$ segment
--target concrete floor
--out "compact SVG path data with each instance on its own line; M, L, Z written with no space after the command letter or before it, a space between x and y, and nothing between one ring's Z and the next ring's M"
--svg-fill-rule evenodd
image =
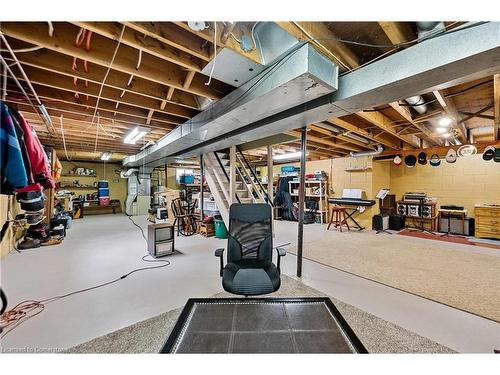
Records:
M218 262L212 250L225 245L225 241L196 235L191 237L176 237L176 248L180 252L168 257L172 264L165 268L137 273L115 284L48 304L42 314L24 323L4 338L1 343L2 348L35 348L42 351L67 348L183 305L188 297L207 297L222 291L218 270ZM149 266L140 260L145 253L145 243L138 229L123 215L103 215L76 220L62 245L25 251L20 254L13 252L1 260L1 284L8 294L11 306L24 299L42 299L101 283L120 276L133 268ZM500 325L492 321L312 262L304 259L302 281L307 285L459 352L492 352L494 348L500 348ZM296 223L276 222L276 245L296 241ZM325 235L335 239L339 234L334 231L325 232L325 226L309 225L304 227L309 235ZM284 258L282 269L285 274L295 275L296 257L290 254ZM489 252L494 250L464 245L472 251ZM145 228L147 223L144 217L135 217L135 221ZM429 241L409 237L407 241Z

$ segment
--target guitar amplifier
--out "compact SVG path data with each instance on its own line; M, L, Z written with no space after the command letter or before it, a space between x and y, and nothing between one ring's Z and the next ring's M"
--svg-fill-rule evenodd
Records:
M465 229L465 233L463 233L462 222L461 218L451 217L450 220L450 233L453 234L470 236L474 236L475 232L475 222L474 218L467 217L464 222ZM439 224L439 232L447 233L448 229L448 217L441 217Z
M378 231L385 230L389 229L389 216L380 214L378 214L373 216L372 221L372 229Z

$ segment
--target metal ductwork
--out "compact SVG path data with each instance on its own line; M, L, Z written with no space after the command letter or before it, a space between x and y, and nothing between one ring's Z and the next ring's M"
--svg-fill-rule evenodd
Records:
M420 22L416 22L418 31L418 38L421 39L427 36L435 33L439 30L444 30L445 26L443 22L422 21ZM420 114L424 114L427 110L427 106L424 104L418 105L418 103L423 103L426 101L420 96L411 96L413 97L406 98L405 101L412 106L413 109Z
M427 105L425 104L417 104L420 103L424 103L425 101L422 96L411 96L413 97L406 98L405 101L412 106L412 108L420 114L424 114L427 110Z
M359 157L370 156L374 156L378 155L382 153L384 149L383 148L381 145L377 145L377 146L376 150L372 151L355 152L351 152L350 155L350 156L355 158Z
M190 156L202 153L198 148L199 144L207 143L225 133L229 130L233 131L265 118L333 92L337 89L338 77L338 67L328 59L319 53L310 45L297 42L294 48L262 72L223 98L212 104L204 111L195 116L156 142L156 144L124 160L124 166L159 166L164 164L168 157L183 156ZM263 128L262 135L253 139L262 138L269 135ZM203 152L215 151L224 147L214 147ZM235 144L246 143L243 138Z
M440 30L444 30L445 26L444 22L440 21L418 21L420 22L416 22L418 31L418 38L420 39L424 38L429 35L433 34Z
M204 153L252 141L336 117L340 117L378 106L425 92L444 89L495 74L500 70L500 22L488 22L479 24L468 23L454 29L452 33L444 33L436 38L431 38L366 66L344 75L338 79L338 90L311 100L303 98L299 105L270 115L267 110L269 105L264 98L254 110L261 113L259 120L243 124L238 117L227 122L225 127L216 126L213 133L205 127L200 130L205 132L206 140L197 139L197 145L175 151L176 156ZM157 150L162 145L156 145L145 151L155 148L159 164L164 161L160 158L168 156L166 145L188 133L189 125L185 125L175 130L161 141L165 151ZM143 157L149 156L141 153L127 158L125 165L142 165ZM249 120L248 110L237 113ZM150 161L146 160L146 165L155 163L154 155ZM272 111L279 110L271 103ZM308 94L308 91L301 90L300 94Z
M371 143L371 141L363 137L345 130L332 124L323 122L320 122L315 124L315 125L324 129L329 130L335 133L352 139L363 143L368 144L367 145Z

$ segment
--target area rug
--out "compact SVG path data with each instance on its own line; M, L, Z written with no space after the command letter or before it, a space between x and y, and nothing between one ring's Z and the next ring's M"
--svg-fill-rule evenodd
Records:
M372 232L348 232L328 231L324 227L306 228L303 253L304 258L392 287L478 315L500 323L500 254L486 251L472 251L470 247L459 244L446 243L439 241L431 241L403 236L381 234L377 235ZM289 252L296 254L296 244L287 248Z
M343 316L370 353L454 353L450 349L398 326L330 297ZM89 341L69 349L66 353L158 353L165 342L177 319L182 309L181 307ZM299 281L286 276L282 275L282 286L278 292L269 295L265 297L303 297L324 296L324 294L312 288L306 286ZM212 296L220 298L235 296L223 292Z
M399 235L426 239L431 240L448 242L468 245L475 246L485 247L500 250L500 241L497 240L498 244L493 243L493 241L489 242L480 242L470 241L468 237L456 236L451 235L447 236L443 236L443 233L430 234L425 232L408 230L409 229L405 229L397 233Z

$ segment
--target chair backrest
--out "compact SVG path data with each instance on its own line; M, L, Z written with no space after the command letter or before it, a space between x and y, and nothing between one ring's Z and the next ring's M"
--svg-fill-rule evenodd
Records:
M228 256L228 262L251 259L272 261L272 249L273 245L272 232L272 220L271 205L261 203L253 204L235 204L230 205L229 219Z

